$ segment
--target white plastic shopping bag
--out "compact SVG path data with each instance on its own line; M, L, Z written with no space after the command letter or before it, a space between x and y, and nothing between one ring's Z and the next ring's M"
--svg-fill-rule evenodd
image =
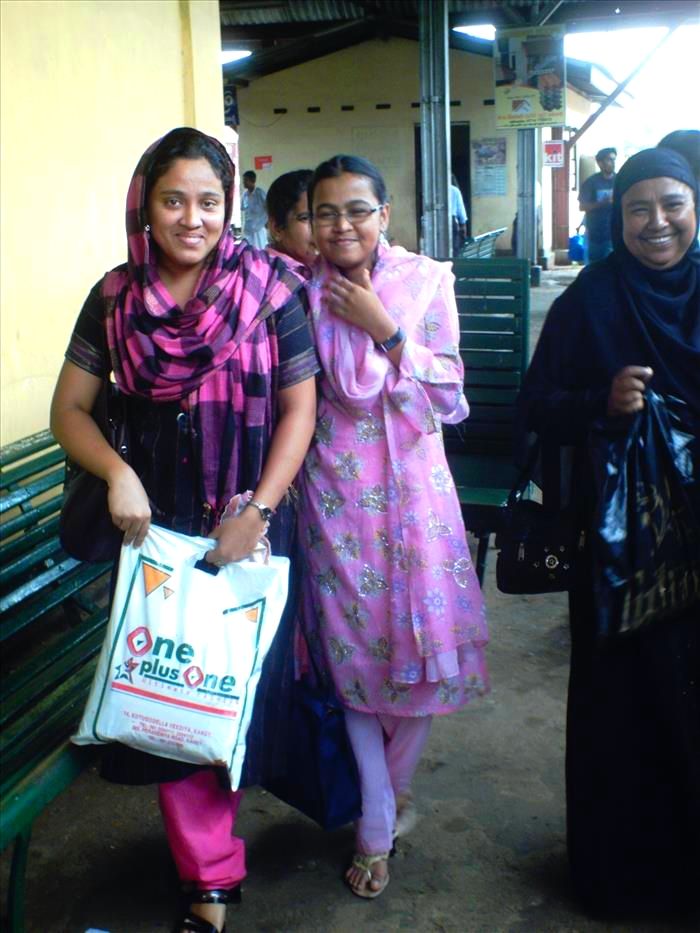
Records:
M137 749L190 763L226 765L233 789L237 788L245 754L245 741L262 666L279 624L288 593L289 559L270 556L268 564L245 560L219 569L203 561L204 553L215 545L213 540L186 536L152 525L141 548L122 547L116 589L106 637L79 730L72 740L79 745L117 741Z

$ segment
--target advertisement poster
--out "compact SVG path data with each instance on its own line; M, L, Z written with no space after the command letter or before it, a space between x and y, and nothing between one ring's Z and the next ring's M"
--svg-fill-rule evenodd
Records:
M564 50L564 26L545 26L502 30L497 31L494 48L494 67L496 122L497 128L529 128L564 125L566 101L566 70Z
M507 195L506 156L506 138L491 138L472 141L473 159L473 175L472 196L478 197Z
M555 168L563 168L565 160L565 145L564 140L545 140L543 143L543 159L542 163L544 167Z

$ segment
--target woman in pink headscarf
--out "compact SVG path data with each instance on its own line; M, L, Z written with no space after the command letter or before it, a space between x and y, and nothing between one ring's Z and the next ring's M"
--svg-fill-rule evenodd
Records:
M416 820L410 785L434 715L452 712L488 688L483 650L487 640L483 600L471 562L457 495L445 458L440 425L462 421L468 414L459 349L459 327L450 266L383 243L390 211L383 179L371 162L351 156L337 156L317 167L309 188L314 239L321 255L307 288L317 351L323 368L316 434L303 470L300 534L307 565L304 605L305 628L313 651L320 641L327 666L346 711L347 726L360 773L363 814L357 825L356 851L345 878L356 896L376 898L388 884L388 856L396 836L408 831Z
M300 467L313 430L315 410L314 374L318 369L300 291L303 281L279 261L245 243L236 245L230 231L234 168L222 144L192 128L179 128L152 144L139 161L127 195L128 262L105 275L88 296L72 335L52 404L52 430L71 458L106 482L111 519L124 534L124 544L141 545L151 521L185 534L208 535L218 540L205 558L218 566L246 557L253 550L270 519L269 536L275 553L293 553L294 512L285 494ZM124 784L158 783L160 803L170 847L190 906L177 929L197 933L222 933L227 903L238 898L245 871L244 844L232 834L241 792L232 792L222 771L159 758L116 745L108 747L102 774ZM112 374L124 397L131 445L128 465L105 440L90 413L101 386ZM261 689L266 702L254 705L243 783L256 784L275 750L264 713L270 700L273 721L283 723L285 703ZM293 607L286 613L265 664L284 668L285 640L290 644ZM248 489L254 494L241 513L219 524L231 497Z

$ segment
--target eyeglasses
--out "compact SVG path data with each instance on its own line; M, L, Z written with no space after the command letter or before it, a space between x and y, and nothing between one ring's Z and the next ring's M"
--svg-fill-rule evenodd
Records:
M341 217L346 217L350 224L354 226L360 225L364 222L373 214L380 210L385 205L381 204L373 208L365 207L354 207L344 211L340 211L329 208L323 208L313 214L313 221L320 226L328 226L336 224Z

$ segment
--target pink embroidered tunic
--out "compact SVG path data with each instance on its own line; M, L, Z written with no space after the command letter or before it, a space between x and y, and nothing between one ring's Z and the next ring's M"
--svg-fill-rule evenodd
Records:
M322 289L331 268L320 259L307 286L313 331L323 370L316 433L301 476L300 532L307 563L303 618L308 637L320 640L337 691L346 706L359 711L409 716L449 713L488 689L484 647L488 639L482 595L471 562L457 495L444 453L440 424L461 422L469 413L463 390L463 369L458 350L459 327L450 266L396 247L380 247L371 282L386 309L407 334L398 370L366 333L329 312L322 302Z

